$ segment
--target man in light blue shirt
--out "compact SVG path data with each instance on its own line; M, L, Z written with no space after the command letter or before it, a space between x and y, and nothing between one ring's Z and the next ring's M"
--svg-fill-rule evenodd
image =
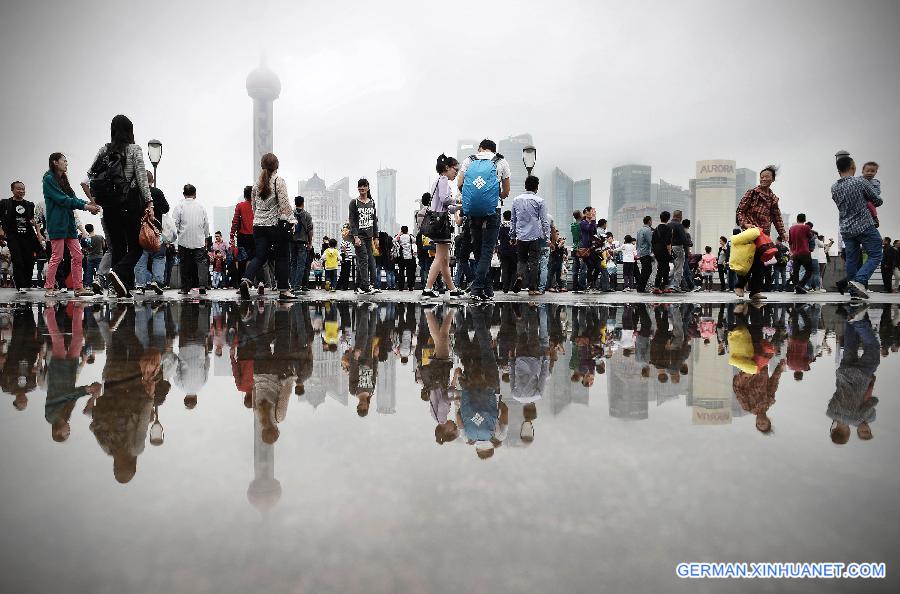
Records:
M526 192L516 197L512 202L511 239L516 242L517 258L517 277L513 289L517 294L527 274L527 285L531 296L539 295L541 244L550 241L550 225L544 200L537 193L540 178L530 175L525 180Z
M637 285L637 291L642 293L646 291L653 263L652 246L652 237L653 233L652 224L652 218L646 215L643 220L643 226L637 231L636 238L636 256L640 264L640 273Z

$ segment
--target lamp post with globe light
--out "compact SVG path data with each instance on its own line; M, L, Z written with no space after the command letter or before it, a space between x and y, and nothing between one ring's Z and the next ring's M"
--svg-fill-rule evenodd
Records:
M152 139L148 141L148 157L153 167L154 182L152 186L157 187L157 166L161 160L162 152L162 143L156 139Z
M529 176L531 175L536 162L536 149L533 145L529 145L523 148L523 162L525 166Z

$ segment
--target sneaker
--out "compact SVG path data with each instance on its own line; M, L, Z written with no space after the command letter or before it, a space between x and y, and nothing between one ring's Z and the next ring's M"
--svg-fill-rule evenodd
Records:
M178 292L179 296L180 295L186 296L190 294L190 290L188 289L180 289Z
M851 305L847 313L848 317L847 321L851 323L856 322L864 321L866 313L869 307L868 303L860 303Z
M95 295L92 289L84 287L74 291L74 296L79 298L84 297L88 297L93 298Z
M801 286L797 286L795 289L795 294L799 294L804 295L802 294L807 294L808 292L805 288Z
M381 290L377 288L371 286L368 293L371 294L376 294L381 292Z
M163 290L157 282L153 281L148 285L156 294L160 296L163 295Z
M836 284L837 288L841 295L844 295L848 287L848 283L846 279L841 279L836 282Z
M522 285L523 282L521 278L517 277L514 282L512 289L513 293L517 294L521 291Z
M433 290L423 290L420 296L420 299L425 300L436 299L440 296Z
M18 294L25 294L27 293L27 289L23 288L20 288L17 290Z
M856 296L865 299L869 299L869 294L865 287L860 283L856 281L848 281L851 288L851 296Z
M250 283L247 279L243 279L240 284L239 291L240 295L243 300L250 300L250 287L251 287Z
M298 296L291 292L280 292L277 299L281 302L291 302L300 300Z
M262 297L265 293L265 285L261 283L260 282L257 289L257 294Z
M474 292L470 294L470 299L476 303L486 303L491 301L493 299L482 292Z
M45 289L45 298L55 298L58 294L55 290L51 289L47 289L46 291Z
M91 288L94 294L97 295L102 295L104 291L103 287L98 280L94 280L91 284Z
M369 290L361 287L357 287L355 290L356 294L361 295L369 294Z
M458 289L457 290L449 292L449 297L452 299L458 299L464 297L465 293Z
M130 296L130 294L128 290L117 274L113 270L108 273L110 284L115 293L117 298L126 298Z

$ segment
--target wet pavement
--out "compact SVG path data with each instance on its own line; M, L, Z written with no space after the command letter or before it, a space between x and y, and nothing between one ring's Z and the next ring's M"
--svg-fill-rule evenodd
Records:
M0 592L508 592L861 592L898 591L894 569L900 547L899 411L895 401L900 378L900 313L896 304L781 303L755 307L736 303L571 305L506 303L474 307L407 303L178 301L147 299L135 304L66 302L0 304L0 519ZM881 580L686 580L676 577L676 564L687 561L885 561L888 578Z

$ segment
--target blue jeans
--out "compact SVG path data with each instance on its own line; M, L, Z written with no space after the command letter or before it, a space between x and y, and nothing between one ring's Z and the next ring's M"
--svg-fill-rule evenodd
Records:
M305 269L308 252L307 244L299 241L291 241L291 254L290 252L291 265L290 279L289 283L292 288L296 288L300 286Z
M455 273L453 278L454 284L458 287L464 286L464 283L471 282L473 274L470 259L458 259L456 265Z
M544 292L547 286L548 268L549 257L550 249L546 245L541 248L539 264L539 276L538 291Z
M157 282L160 286L164 286L164 279L166 264L166 245L162 244L160 248L157 252L151 252L144 250L135 267L134 273L136 282L136 286L144 287L152 281ZM151 259L150 263L151 271L147 268L148 259Z
M784 292L785 288L785 285L787 277L786 272L786 266L782 266L774 265L773 268L773 284L772 286L774 291Z
M83 266L84 268L84 273L83 282L84 286L90 286L92 283L99 267L102 258L85 258Z
M859 235L844 238L846 263L846 280L855 281L865 286L882 260L882 238L879 232L874 226ZM860 268L861 252L865 252L868 257L865 263Z
M822 287L822 281L820 273L819 261L816 259L812 259L812 276L808 286L812 289L818 289Z
M472 293L482 292L487 295L494 295L489 279L490 263L498 240L500 221L498 212L484 217L469 217L472 236L472 242L473 250L479 251L471 289Z

